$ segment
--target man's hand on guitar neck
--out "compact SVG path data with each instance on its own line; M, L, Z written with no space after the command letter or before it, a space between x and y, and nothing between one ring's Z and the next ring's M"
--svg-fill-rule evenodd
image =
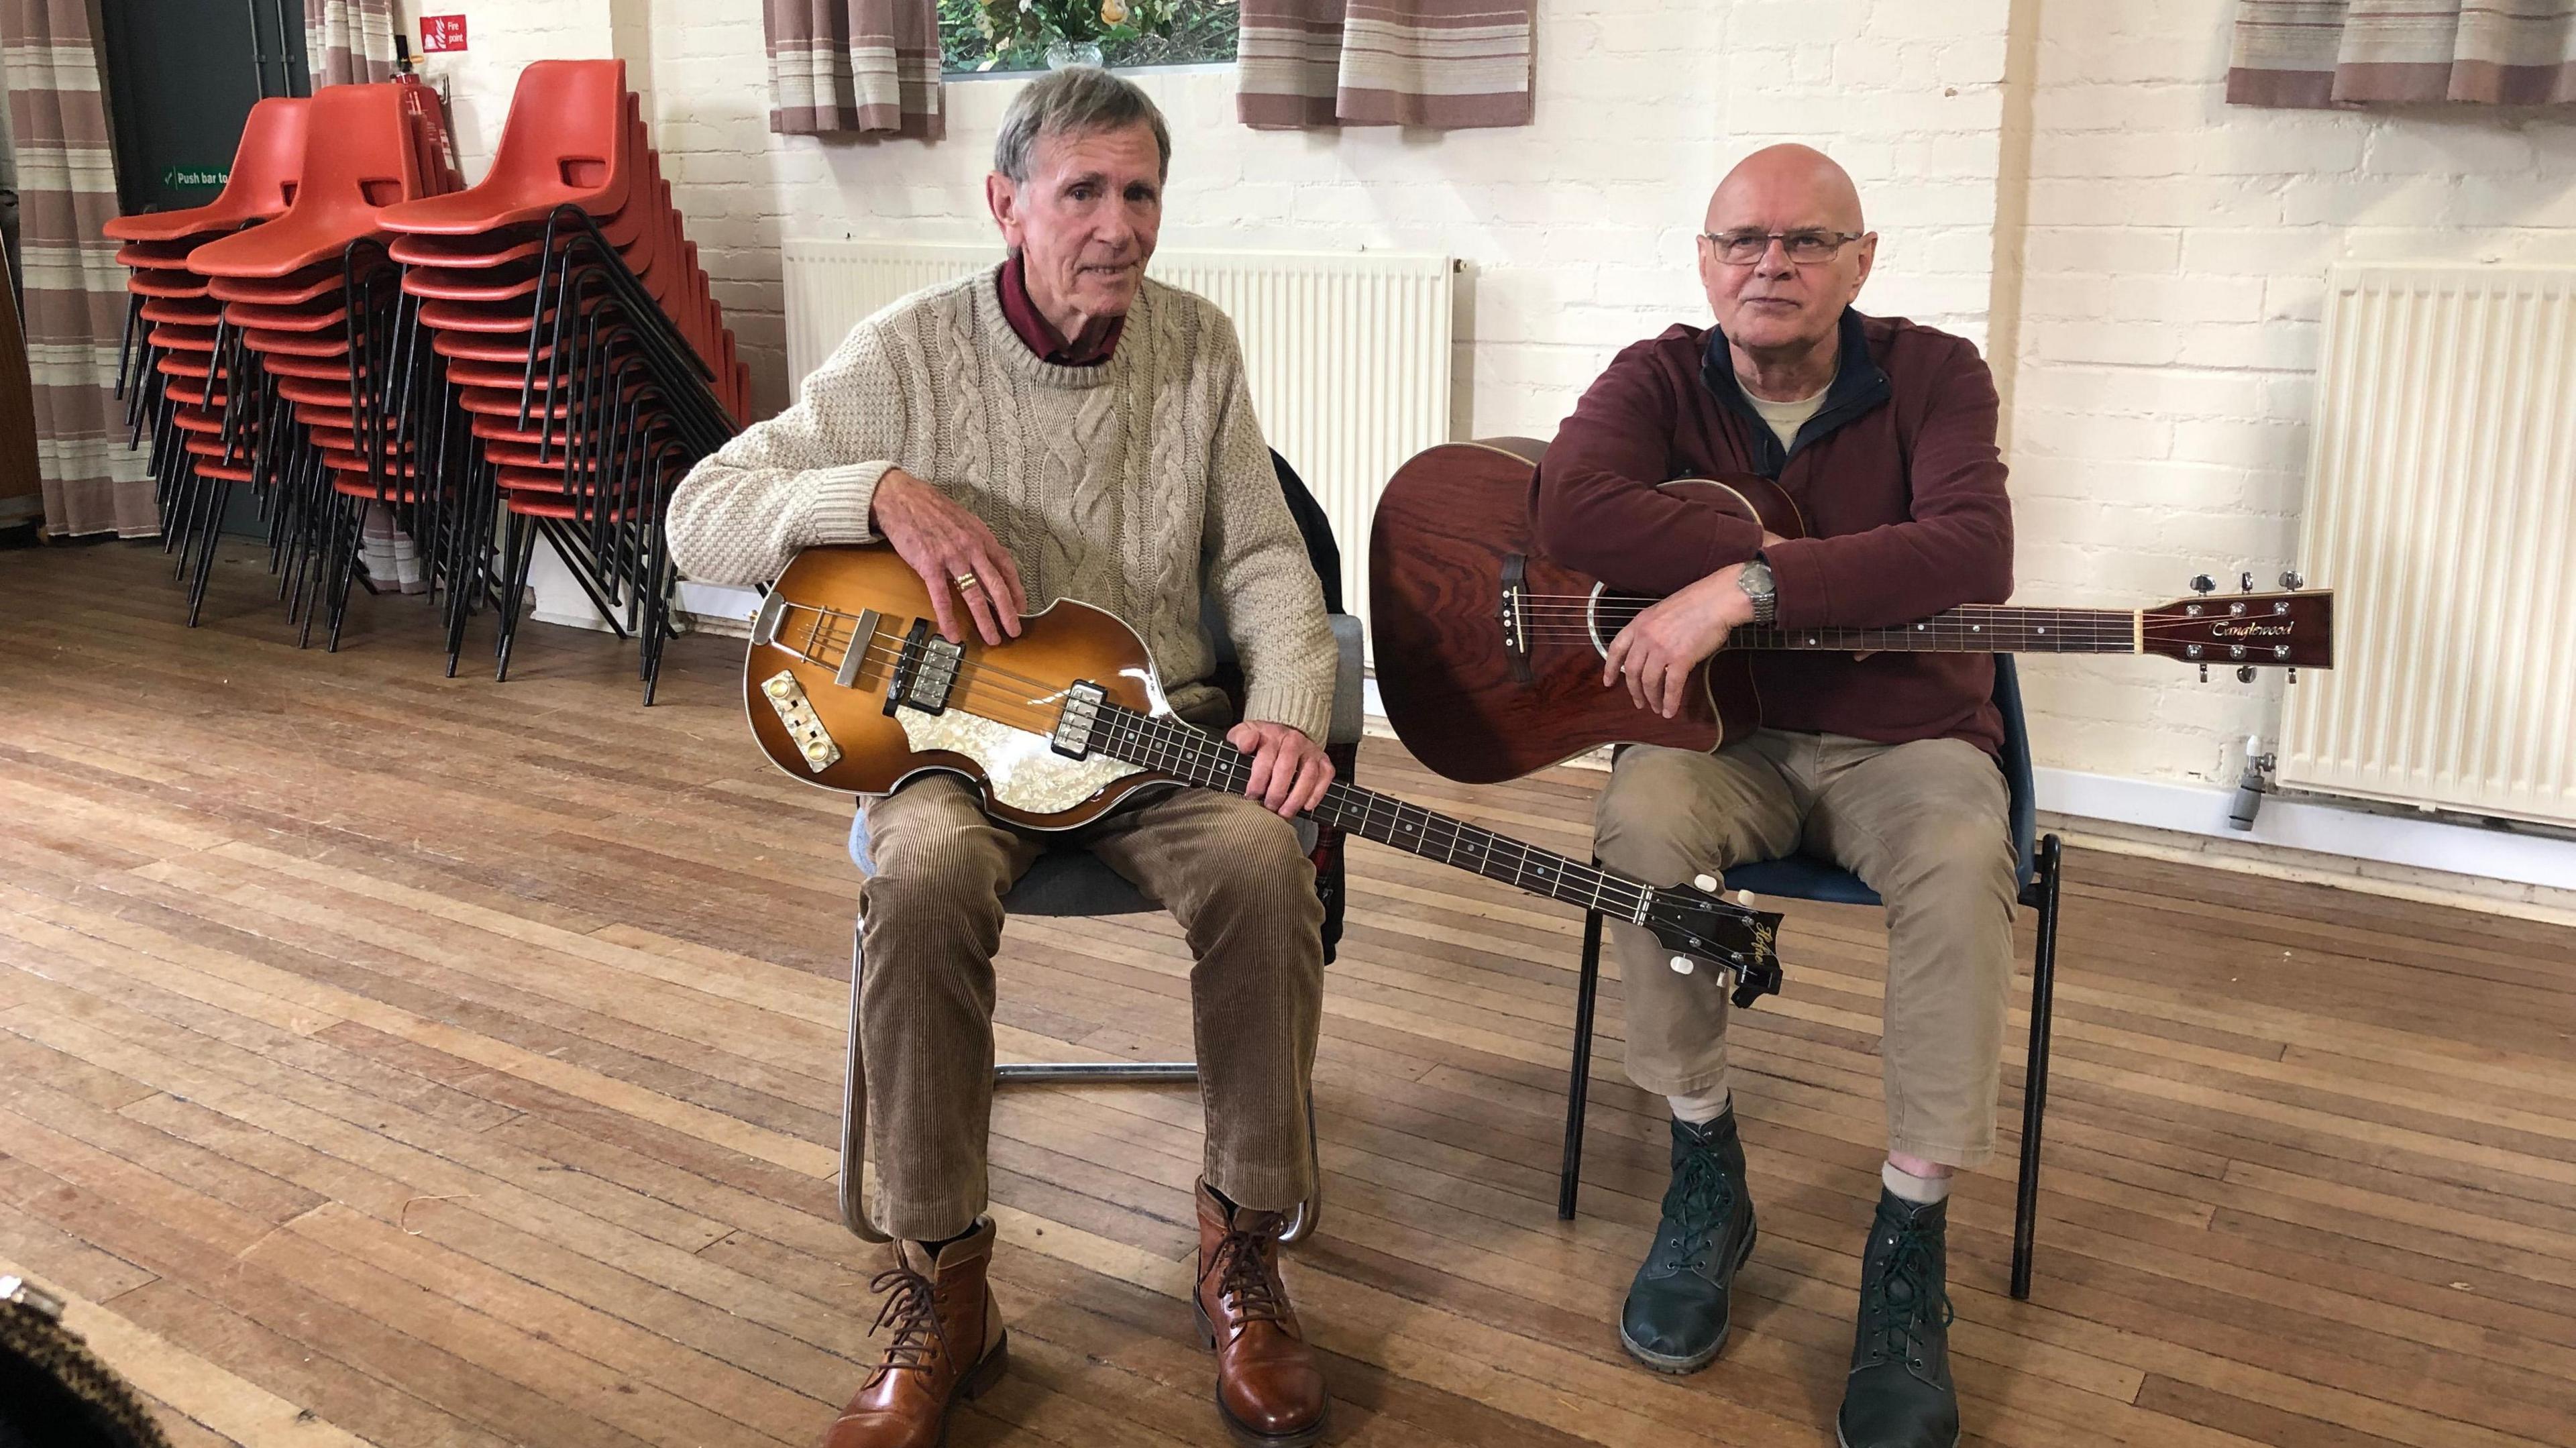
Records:
M953 643L965 640L962 618L969 618L988 647L1020 634L1027 601L1013 558L978 517L916 476L890 466L877 485L871 505L871 524L921 579L931 599L940 634Z
M1719 650L1734 629L1753 620L1753 601L1737 583L1744 564L1726 567L1657 602L1630 621L1613 640L1605 658L1604 687L1613 687L1624 679L1638 709L1652 709L1668 719L1678 714L1691 670ZM1767 530L1762 537L1766 547L1785 540Z
M1248 721L1237 725L1226 735L1228 743L1252 758L1246 795L1284 817L1293 818L1317 804L1334 777L1334 766L1320 743L1293 726L1265 721Z

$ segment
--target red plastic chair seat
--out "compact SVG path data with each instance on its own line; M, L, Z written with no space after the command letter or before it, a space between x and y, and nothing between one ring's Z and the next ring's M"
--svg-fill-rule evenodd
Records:
M129 292L148 298L170 298L177 299L200 298L208 295L208 282L188 272L139 271L130 275L127 284Z
M348 384L351 367L345 356L338 358L314 358L285 353L277 353L261 357L261 365L266 372L277 378L299 378L335 381L345 388Z
M225 464L200 458L191 460L192 469L201 477L247 483L256 481L256 472L248 466Z
M309 100L308 135L302 178L293 203L280 218L200 247L188 258L191 269L208 277L281 278L326 261L338 261L352 242L381 233L380 218L388 207L421 196L425 189L402 84L327 86Z
M215 234L201 234L169 242L129 243L119 247L114 258L117 263L132 269L186 270L186 258L194 246L214 239Z
M344 289L345 274L340 263L331 262L280 279L213 278L208 283L209 294L219 301L274 306L293 306L309 303L327 295L341 293Z
M208 299L156 299L147 300L140 311L141 319L150 323L211 327L221 319L221 306Z
M533 324L545 328L549 340L559 309L553 307L537 315L529 302L485 303L450 301L424 301L418 311L423 324L441 333L467 333L498 337L514 335L524 340Z
M306 144L307 99L278 97L257 101L247 117L227 183L213 202L201 207L115 218L101 229L109 239L133 242L170 241L206 233L231 232L254 221L266 220L286 212L300 176Z
M401 284L405 293L429 301L484 303L505 303L513 299L532 297L540 285L537 267L524 264L478 272L419 267L406 271Z
M243 333L244 344L265 357L271 355L310 358L346 357L349 350L346 334L273 332L252 330Z
M243 302L232 303L225 308L225 321L238 328L272 331L311 332L343 324L348 313L344 299L332 299L318 306L306 307L280 306Z
M386 229L405 234L470 236L510 225L541 221L555 208L568 203L598 216L614 215L624 207L635 169L629 130L640 109L626 88L624 63L616 60L550 60L533 62L522 70L490 173L474 188L397 207L386 219Z

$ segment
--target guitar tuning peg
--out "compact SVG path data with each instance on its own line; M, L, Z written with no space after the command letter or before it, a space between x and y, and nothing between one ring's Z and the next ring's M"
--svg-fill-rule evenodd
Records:
M1670 959L1670 967L1676 974L1687 975L1692 974L1695 968L1695 963L1685 956L1675 955Z
M2298 672L2296 666L2291 666L2286 671L2286 683L2293 685L2298 681Z
M1741 889L1736 892L1735 899L1737 904L1748 909L1752 908L1756 902L1753 892Z
M2241 683L2252 683L2255 677L2255 669L2250 665L2240 665L2236 670L2236 678Z
M2193 577L2189 585L2194 591L2203 594L2207 594L2215 590L2216 584L2210 575L2204 573Z
M1718 880L1710 874L1702 873L1694 876L1693 883L1695 888L1703 892L1715 892L1719 886Z
M2208 667L2207 663L2203 662L2198 666L2199 672L2199 681L2204 683L2209 681Z
M2280 576L2279 582L2284 590L2295 591L2302 589L2305 581L2302 575L2295 570L2285 570Z
M2249 569L2240 573L2240 592L2252 593L2255 587L2252 573Z

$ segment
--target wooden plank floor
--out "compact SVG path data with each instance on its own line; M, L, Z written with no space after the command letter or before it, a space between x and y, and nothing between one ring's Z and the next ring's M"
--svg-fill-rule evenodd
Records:
M162 1405L179 1444L744 1445L809 1442L868 1361L872 1257L837 1226L831 1195L853 880L840 848L848 806L769 771L743 734L728 641L677 643L657 708L638 709L628 656L608 638L532 625L513 682L441 678L419 600L361 600L344 650L296 652L260 571L230 559L194 632L155 547L118 545L0 553L0 1263L71 1293L78 1325ZM2039 1281L2031 1304L2005 1295L2020 1050L2007 1060L2005 1159L1963 1183L1954 1213L1954 1351L1973 1442L1997 1444L2570 1445L2576 1424L2576 937L2549 927L2097 854L2071 856ZM1338 1442L1396 1445L1827 1444L1847 1353L1857 1244L1878 1188L1880 928L1866 911L1793 906L1787 994L1739 1022L1737 1087L1763 1230L1722 1361L1678 1381L1630 1365L1611 1325L1662 1189L1663 1111L1621 1078L1619 988L1607 986L1582 1217L1559 1224L1552 1209L1577 920L1476 878L1362 845L1317 1068L1327 1206L1321 1235L1291 1260L1294 1298L1330 1360ZM1221 1444L1185 1301L1199 1108L1188 1090L1040 1088L1002 1095L992 1152L1013 1373L957 1424L952 1443ZM1014 923L1004 950L1001 1048L1011 1058L1185 1055L1187 960L1168 920ZM1593 776L1461 789L1372 744L1367 782L1564 849L1581 849Z

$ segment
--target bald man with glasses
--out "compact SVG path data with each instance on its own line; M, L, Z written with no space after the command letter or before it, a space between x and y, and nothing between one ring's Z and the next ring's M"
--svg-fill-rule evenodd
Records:
M1689 673L1741 625L1885 627L2010 595L2012 536L1991 374L1969 341L1853 308L1877 255L1852 179L1817 150L1781 145L1747 156L1715 191L1696 250L1715 326L1679 326L1624 350L1588 392L1544 456L1536 498L1540 541L1550 554L1623 590L1667 595L1612 640L1603 681L1663 715L1677 711ZM1843 1448L1950 1448L1960 1431L1946 1348L1946 1201L1952 1173L1991 1156L2015 878L1990 655L1781 653L1756 657L1764 728L1713 754L1640 746L1623 750L1596 810L1596 849L1605 863L1662 885L1803 851L1848 867L1886 899L1889 937L1882 1054L1889 1150L1863 1255L1856 1343L1837 1426ZM1754 1213L1727 1080L1725 983L1716 973L1676 974L1650 933L1610 924L1626 992L1629 1075L1670 1102L1672 1178L1657 1231L1623 1309L1621 1339L1631 1355L1660 1372L1698 1371L1727 1339L1731 1280L1755 1246ZM1807 537L1791 541L1656 490L1667 479L1734 472L1769 476L1798 505Z

